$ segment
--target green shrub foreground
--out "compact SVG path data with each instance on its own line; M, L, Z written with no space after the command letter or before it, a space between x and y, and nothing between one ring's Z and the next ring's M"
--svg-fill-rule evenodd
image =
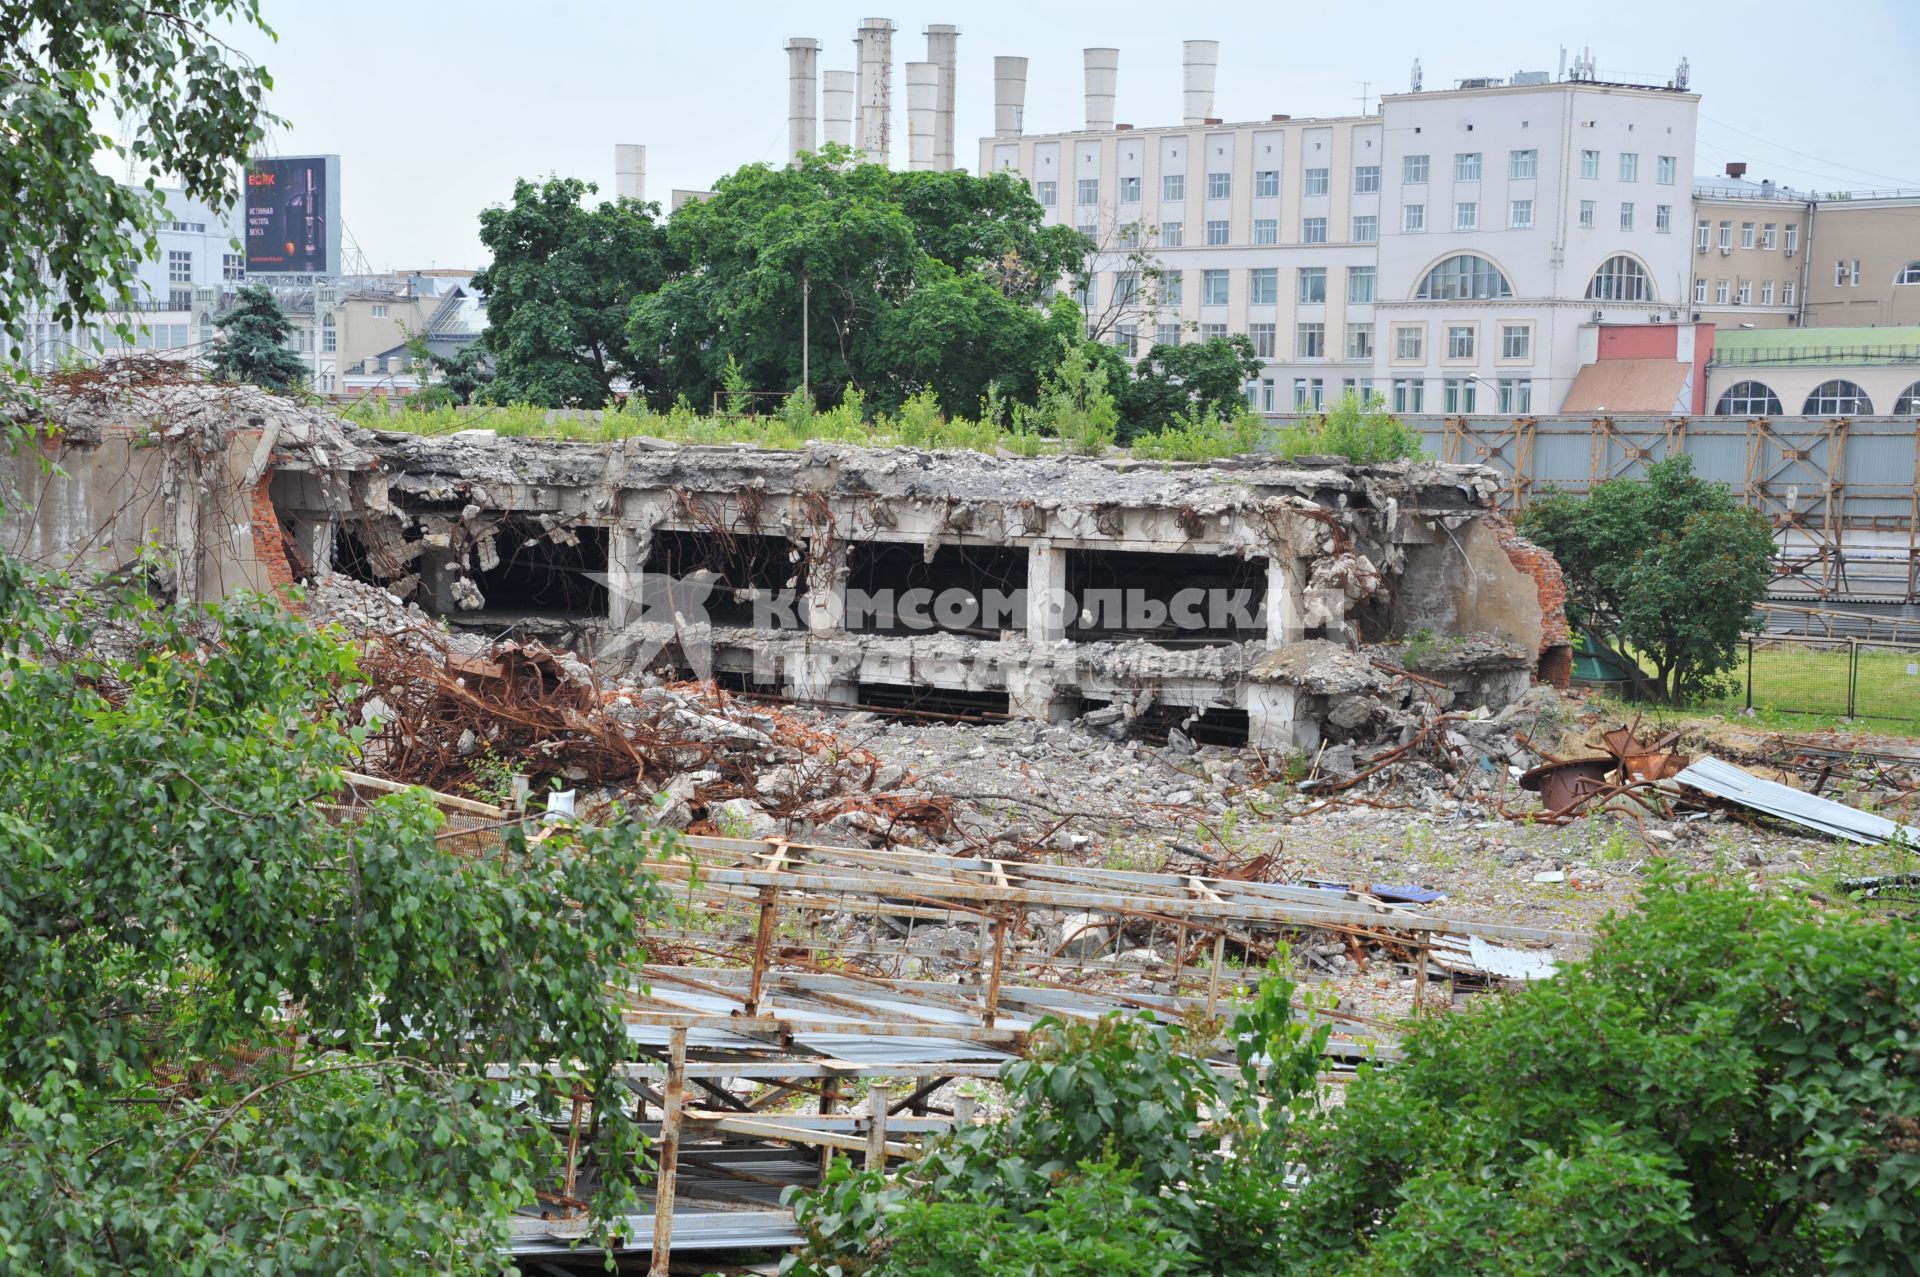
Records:
M1363 1072L1336 1108L1312 1102L1319 1037L1288 1017L1292 986L1271 976L1235 1022L1240 1068L1216 1075L1179 1052L1207 1028L1129 1019L1041 1029L1035 1056L1005 1070L1010 1116L953 1134L898 1178L835 1167L820 1192L793 1200L809 1242L785 1270L806 1277L1022 1274L1705 1274L1914 1272L1920 1243L1920 944L1905 921L1758 895L1742 885L1656 883L1638 913L1608 923L1589 958L1549 980L1417 1028L1394 1067Z

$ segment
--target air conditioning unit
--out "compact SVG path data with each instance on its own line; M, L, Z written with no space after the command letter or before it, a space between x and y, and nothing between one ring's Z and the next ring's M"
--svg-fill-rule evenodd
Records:
M1784 249L1784 256L1791 258L1797 253L1797 246L1789 246Z
M1593 321L1597 323L1603 321L1605 313L1604 310L1596 309L1592 314Z
M1720 247L1720 251L1723 256L1730 256L1732 249L1732 244L1722 244Z

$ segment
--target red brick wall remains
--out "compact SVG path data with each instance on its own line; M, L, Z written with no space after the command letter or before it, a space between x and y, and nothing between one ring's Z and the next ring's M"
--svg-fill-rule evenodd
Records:
M1538 679L1554 687L1565 688L1570 683L1572 668L1572 650L1565 608L1567 594L1561 568L1550 552L1520 536L1509 521L1499 515L1489 515L1489 520L1511 565L1534 581L1542 615L1543 633L1538 670Z

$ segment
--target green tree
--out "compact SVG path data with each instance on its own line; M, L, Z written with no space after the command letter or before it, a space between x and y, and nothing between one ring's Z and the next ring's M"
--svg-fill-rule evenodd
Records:
M257 0L154 0L134 6L107 0L0 0L0 193L0 330L6 338L8 376L27 382L26 317L45 306L54 324L79 331L125 302L132 278L128 262L157 253L156 227L167 217L158 183L179 182L189 196L221 209L231 204L238 189L236 164L277 120L260 105L271 80L264 68L234 58L223 28L254 27L267 32ZM123 186L93 161L106 146L138 173L139 184ZM102 137L103 122L117 119L116 138Z
M223 337L208 358L208 372L218 380L249 382L275 392L285 392L304 385L308 372L308 363L284 344L294 330L274 294L263 284L252 284L240 289L233 307L215 318Z
M1420 434L1387 411L1383 399L1377 395L1364 399L1350 391L1326 413L1300 420L1278 434L1273 451L1286 458L1309 455L1339 456L1357 464L1372 464L1417 458L1423 454Z
M625 333L628 307L635 297L654 293L671 276L676 261L655 204L617 198L587 209L582 201L598 187L574 178L552 178L540 184L518 180L511 204L486 209L480 216L480 239L493 259L474 279L475 288L488 298L488 325L481 342L495 362L495 377L484 393L493 402L598 407L610 399L616 379L645 389L659 380L654 360L635 358Z
M353 698L352 654L270 601L243 599L197 615L130 600L105 613L55 600L0 555L0 1254L0 1271L66 1274L372 1274L502 1271L508 1213L551 1188L570 1100L614 1097L592 1109L594 1164L606 1211L630 1205L638 1139L613 1068L626 1054L625 1030L605 988L634 978L636 924L660 897L645 867L651 837L621 823L529 844L516 827L488 854L450 855L435 841L441 819L420 791L383 799L351 821L328 817L355 742L339 707ZM87 638L109 619L120 635L103 657Z
M1920 1011L1920 951L1906 922L1771 898L1745 885L1656 884L1639 911L1605 923L1591 957L1524 991L1421 1027L1392 1069L1365 1074L1324 1117L1296 1129L1302 1185L1291 1207L1285 1271L1377 1275L1910 1272L1920 1227Z
M1134 367L1132 380L1121 393L1121 443L1130 442L1139 435L1161 431L1177 420L1198 413L1217 419L1231 419L1245 404L1245 386L1263 367L1247 334L1234 334L1193 344L1155 344Z
M1607 644L1629 647L1653 664L1656 691L1671 701L1698 693L1737 659L1739 638L1749 629L1754 608L1762 601L1771 572L1772 538L1765 517L1738 504L1727 488L1696 477L1690 456L1680 455L1649 465L1645 480L1616 479L1597 484L1585 499L1552 490L1536 499L1520 517L1519 529L1558 558L1567 584L1569 617Z

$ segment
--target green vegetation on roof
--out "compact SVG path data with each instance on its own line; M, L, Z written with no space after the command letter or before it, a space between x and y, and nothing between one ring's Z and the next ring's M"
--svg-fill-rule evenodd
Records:
M1719 364L1760 365L1768 364L1843 365L1920 363L1920 326L1891 326L1763 329L1717 328L1712 361Z

